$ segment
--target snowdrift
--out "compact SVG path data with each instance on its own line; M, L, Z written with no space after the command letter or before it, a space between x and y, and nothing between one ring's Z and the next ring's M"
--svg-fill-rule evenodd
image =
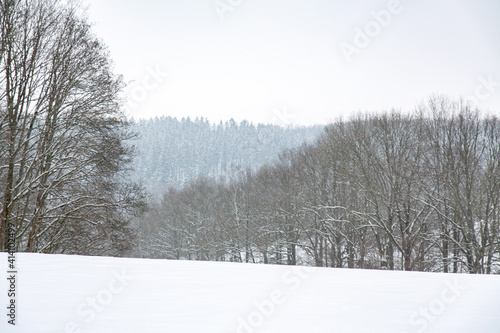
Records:
M205 333L310 332L398 332L500 332L500 276L491 276L315 268L246 264L54 255L29 254L21 253L16 255L16 296L9 298L8 254L0 253L0 267L7 277L0 280L0 291L3 311L0 332L48 332L52 333L79 332L107 333L116 332L201 332ZM15 299L15 326L8 323L9 299Z

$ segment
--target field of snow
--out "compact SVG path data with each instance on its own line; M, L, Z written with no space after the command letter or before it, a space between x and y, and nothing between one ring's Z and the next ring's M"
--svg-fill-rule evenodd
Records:
M0 298L3 311L0 332L21 332L25 333L46 332L54 333L79 332L107 333L118 332L189 332L202 333L312 332L316 333L329 332L408 332L500 332L500 276L462 275L338 269L204 262L29 254L16 254L16 326L8 324L9 287L7 254L0 252L0 267L6 277L0 280Z

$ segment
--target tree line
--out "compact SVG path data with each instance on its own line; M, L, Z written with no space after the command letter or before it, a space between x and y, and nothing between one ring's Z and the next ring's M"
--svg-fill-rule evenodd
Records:
M364 114L329 124L316 142L282 152L277 163L265 165L256 171L243 170L229 182L200 177L181 189L171 188L156 207L147 213L141 225L140 245L136 249L136 255L158 258L246 262L278 264L443 272L500 273L500 121L495 117L486 115L462 101L454 101L435 95L409 115L394 111L382 114Z

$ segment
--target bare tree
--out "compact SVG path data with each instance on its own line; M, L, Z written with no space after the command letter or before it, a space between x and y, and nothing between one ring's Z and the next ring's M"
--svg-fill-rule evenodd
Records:
M254 173L248 171L228 182L214 182L201 178L179 191L172 190L165 195L159 220L163 226L154 244L165 249L166 253L176 253L175 258L206 260L225 260L295 265L305 263L320 266L373 268L430 271L485 273L497 272L500 266L500 122L495 117L482 117L479 112L460 102L452 102L442 97L433 97L413 115L405 115L395 111L377 115L361 115L329 125L316 142L282 152L276 164L264 166Z
M451 263L453 272L458 272L464 269L471 273L490 273L495 251L495 245L498 240L498 183L500 179L498 172L498 156L499 136L498 121L494 118L483 118L478 110L472 109L470 105L459 101L453 102L443 97L432 97L427 104L421 106L421 110L427 117L427 131L430 138L429 173L433 176L428 188L429 202L441 223L440 244L443 270L447 272Z
M34 252L124 253L132 233L126 227L133 209L140 209L140 188L122 184L121 177L132 152L123 142L132 136L126 129L127 122L121 113L118 95L123 85L121 79L112 73L110 60L106 49L92 33L78 6L71 2L65 6L59 0L41 1L37 0L23 1L0 1L2 53L0 72L0 106L2 117L1 136L6 145L1 154L1 177L2 183L1 220L2 248L5 248L5 231L9 224L15 225L18 250Z

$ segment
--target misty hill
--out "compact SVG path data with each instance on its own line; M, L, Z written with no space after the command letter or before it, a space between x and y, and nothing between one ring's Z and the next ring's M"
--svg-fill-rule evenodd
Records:
M224 179L235 175L247 168L255 169L276 159L280 152L288 148L296 147L305 142L312 142L322 131L324 126L285 128L274 125L254 125L246 121L238 123L232 120L216 125L203 118L193 120L186 118L179 120L170 116L145 120L133 121L132 129L139 134L139 138L133 142L136 148L137 155L134 160L133 165L134 169L131 175L134 180L140 180L151 193L156 196L160 195L169 187L180 187L200 175L218 179Z

